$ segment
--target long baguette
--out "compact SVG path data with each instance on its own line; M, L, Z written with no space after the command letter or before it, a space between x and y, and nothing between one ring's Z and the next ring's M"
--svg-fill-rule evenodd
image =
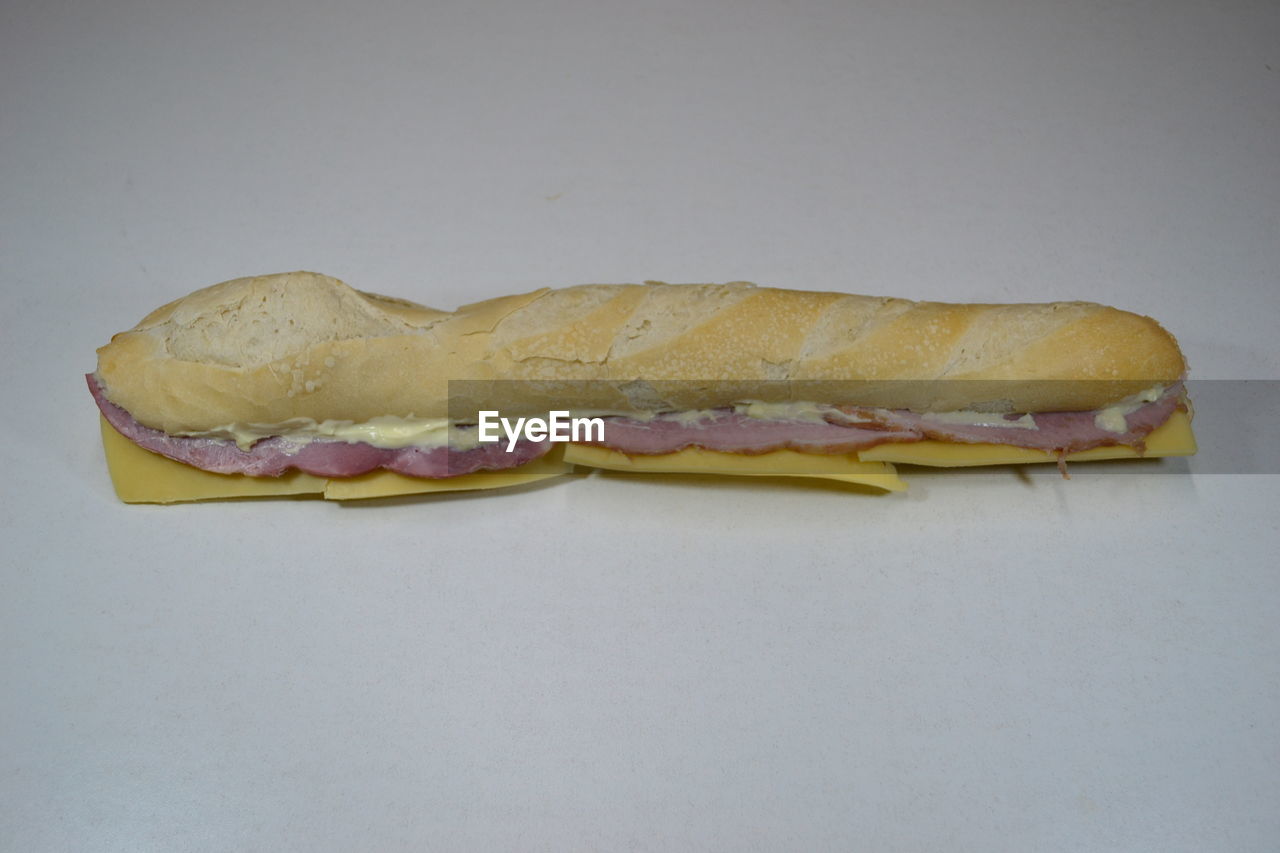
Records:
M587 285L491 299L447 312L359 291L325 275L296 272L226 281L165 305L100 349L97 377L109 398L143 424L170 433L200 432L232 423L279 424L295 419L364 421L387 415L423 418L449 417L449 380L522 380L503 386L507 408L536 410L553 401L555 383L572 382L574 399L557 401L563 409L625 412L652 407L655 383L676 382L661 399L672 408L712 408L732 404L745 396L798 395L825 403L942 410L988 406L1013 413L1100 409L1140 390L1181 380L1187 365L1173 337L1151 318L1086 302L996 305L943 303L758 287L744 282L690 285ZM994 400L986 382L1002 388Z

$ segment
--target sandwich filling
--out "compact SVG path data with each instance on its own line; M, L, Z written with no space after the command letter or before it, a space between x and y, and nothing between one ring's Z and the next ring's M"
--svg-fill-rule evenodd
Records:
M551 448L551 442L519 441L510 453L501 444L479 444L470 449L457 450L442 442L426 446L376 447L364 441L348 441L337 438L297 438L286 436L264 437L243 450L234 439L172 435L141 424L125 410L109 401L93 375L87 376L88 385L105 419L119 433L144 449L203 470L225 474L241 474L257 477L276 477L294 469L320 477L349 478L381 468L411 477L438 479L489 470L509 470L544 456Z
M1046 451L1063 455L1097 447L1123 445L1142 451L1146 437L1185 405L1181 382L1155 388L1101 410L999 414L971 412L917 412L847 406L747 403L731 408L604 418L604 438L589 443L633 456L664 455L692 448L735 454L757 455L784 449L810 454L850 454L883 444L930 440L962 444L997 444ZM197 468L218 473L273 477L294 469L318 476L344 478L382 468L412 477L440 479L483 471L512 469L544 456L551 448L551 441L518 440L508 452L506 443L479 443L473 427L451 427L440 435L433 429L428 443L405 443L403 436L383 447L370 442L369 425L332 427L245 439L241 429L193 436L172 435L144 425L110 401L94 375L88 375L88 386L105 418L119 433L143 448Z

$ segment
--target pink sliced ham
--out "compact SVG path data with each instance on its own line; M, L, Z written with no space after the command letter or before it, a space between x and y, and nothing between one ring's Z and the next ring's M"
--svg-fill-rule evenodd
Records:
M90 373L86 378L90 389L105 418L120 433L143 448L197 468L218 473L273 477L294 469L318 476L340 478L357 476L379 468L418 478L440 479L487 470L510 469L539 458L551 449L551 442L520 441L511 452L507 452L505 443L483 444L472 450L458 451L446 447L387 449L330 439L295 442L283 437L266 438L255 442L249 450L241 450L233 441L210 438L174 436L140 424L126 411L107 400L101 387Z
M1126 432L1118 433L1103 429L1095 423L1096 411L1033 413L1035 429L993 426L943 423L915 413L897 412L900 417L911 420L929 439L959 443L994 443L1064 453L1070 453L1100 446L1125 445L1141 448L1147 435L1167 420L1178 406L1182 388L1178 385L1170 389L1156 401L1145 404L1125 416Z
M707 418L694 422L687 419L660 415L648 421L617 417L605 419L604 441L594 443L634 455L654 455L670 453L691 447L743 454L760 454L784 448L813 453L849 453L885 442L919 441L925 436L910 425L900 426L875 422L844 424L755 418L726 409L716 410Z
M1155 402L1143 404L1125 417L1127 430L1121 434L1103 429L1095 423L1096 411L1033 413L1034 427L950 423L913 412L849 407L828 412L825 423L752 418L729 409L715 410L707 417L693 422L684 416L662 415L649 420L610 417L606 422L603 441L594 443L632 455L659 455L693 447L725 452L759 454L782 448L814 453L849 453L889 442L910 442L928 439L958 443L993 443L1066 453L1107 445L1127 445L1141 448L1146 435L1167 420L1178 406L1183 387L1175 383Z

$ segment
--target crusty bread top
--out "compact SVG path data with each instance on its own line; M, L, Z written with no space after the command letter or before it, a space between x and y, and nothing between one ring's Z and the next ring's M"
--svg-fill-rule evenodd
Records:
M197 291L157 310L99 350L98 377L110 398L144 424L171 432L203 431L234 423L278 424L297 418L363 421L379 416L446 417L449 413L449 380L525 380L502 385L501 409L626 411L652 407L713 408L744 399L784 399L891 407L1037 411L1098 409L1141 389L1182 379L1187 367L1174 339L1151 318L1087 302L1001 305L953 304L767 288L743 282L703 285L588 285L527 293L479 302L448 312L354 290L336 279L312 273L296 272L233 280Z

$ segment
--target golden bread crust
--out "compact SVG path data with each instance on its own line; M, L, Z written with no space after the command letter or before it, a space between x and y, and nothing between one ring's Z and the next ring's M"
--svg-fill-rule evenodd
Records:
M313 273L296 272L226 281L165 305L100 349L97 376L110 399L142 423L171 433L202 431L233 423L281 423L297 418L363 421L386 415L427 418L448 416L449 380L588 381L571 400L555 401L554 392L533 384L504 386L506 408L628 411L651 404L649 383L681 382L659 395L675 408L712 408L743 400L803 396L813 402L936 409L985 407L1013 411L1097 409L1152 385L1184 377L1186 364L1174 338L1150 318L1090 302L998 305L942 303L758 287L744 282L704 285L594 285L542 290L479 302L446 312L355 290L335 279ZM858 380L858 399L844 399Z

